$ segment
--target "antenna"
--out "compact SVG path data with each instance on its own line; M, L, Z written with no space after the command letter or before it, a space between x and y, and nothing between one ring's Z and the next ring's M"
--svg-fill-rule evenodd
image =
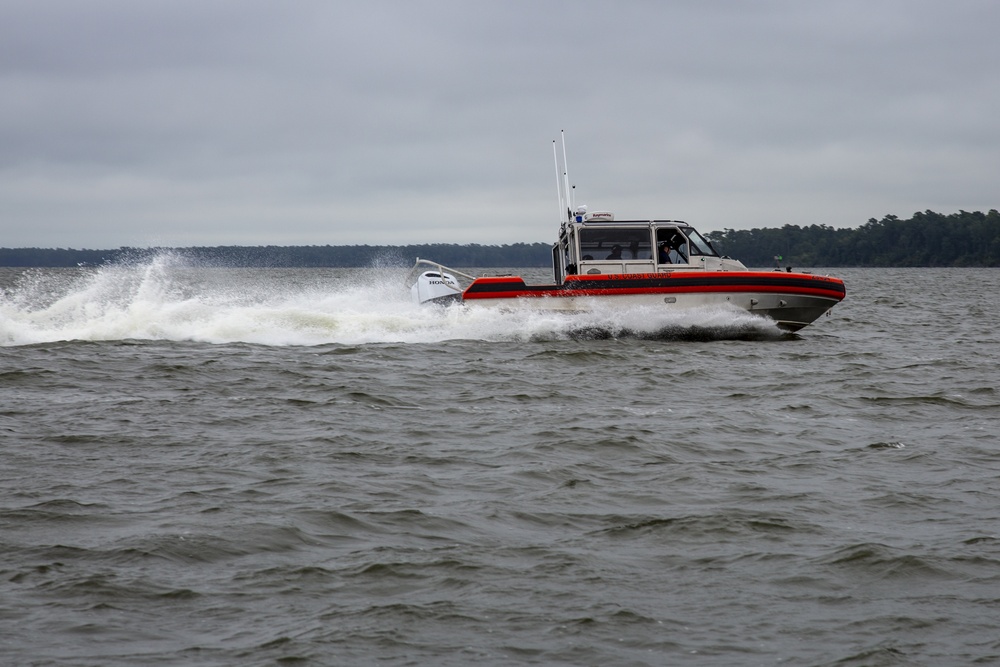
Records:
M563 214L567 209L564 201L562 189L560 182L560 174L556 144L555 140L552 141L556 175L557 194L559 211L559 218L562 219Z
M572 214L574 206L574 199L568 176L568 162L566 150L565 134L564 130L561 130L563 157L564 175L564 185L567 201L567 208L568 218L572 220Z

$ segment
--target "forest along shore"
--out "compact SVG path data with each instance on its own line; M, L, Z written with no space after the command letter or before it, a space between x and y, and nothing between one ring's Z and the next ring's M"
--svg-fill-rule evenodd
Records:
M740 260L749 267L1000 267L1000 213L992 208L988 213L963 211L947 215L930 211L914 213L908 220L890 214L877 221L874 217L859 228L836 228L825 225L786 225L780 228L714 231L704 234L720 253ZM227 246L171 248L122 248L105 250L61 248L0 248L0 267L78 267L144 261L153 256L171 252L202 266L301 268L330 267L410 266L417 257L431 257L445 265L460 267L550 267L551 244L538 242L492 245L443 243L393 246L353 245L293 246Z

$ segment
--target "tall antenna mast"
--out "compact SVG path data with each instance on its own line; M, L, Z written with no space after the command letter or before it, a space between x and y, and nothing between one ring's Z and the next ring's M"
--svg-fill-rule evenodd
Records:
M572 219L573 210L575 205L573 195L568 176L568 162L566 150L565 135L564 130L561 130L563 156L564 176L564 186L566 195L567 213L568 219Z
M559 166L557 149L555 140L552 141L556 175L557 194L559 211L559 219L564 222L563 217L567 209L564 199L561 183L561 178Z

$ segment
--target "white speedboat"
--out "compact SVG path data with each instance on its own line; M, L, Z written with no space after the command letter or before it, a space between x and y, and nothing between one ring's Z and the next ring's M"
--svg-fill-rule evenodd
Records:
M816 320L846 296L844 282L838 278L788 270L750 270L739 261L719 254L706 239L687 223L674 220L616 220L611 212L587 212L585 207L574 208L568 200L572 193L565 170L559 189L560 210L567 211L552 249L553 283L528 285L520 276L473 276L432 261L418 258L411 275L413 298L420 303L458 303L480 307L530 308L565 311L586 311L609 306L625 308L639 306L669 309L723 305L739 308L753 314L772 319L780 328L794 332Z

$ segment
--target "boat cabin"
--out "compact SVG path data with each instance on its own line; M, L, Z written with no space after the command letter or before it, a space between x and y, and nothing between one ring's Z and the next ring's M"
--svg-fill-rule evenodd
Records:
M721 258L709 242L685 222L669 220L629 221L615 221L613 214L606 212L578 213L561 227L558 242L552 247L554 279L560 284L570 275L618 274L667 272L677 270L746 270L743 265L728 258Z

